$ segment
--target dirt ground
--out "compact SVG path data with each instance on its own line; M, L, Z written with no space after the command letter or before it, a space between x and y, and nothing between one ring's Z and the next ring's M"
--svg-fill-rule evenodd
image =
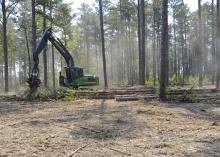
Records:
M68 157L72 156L85 157L117 157L126 156L143 157L166 156L175 156L179 157L183 156L208 157L220 157L220 105L208 104L161 103L156 101L152 102L137 101L135 102L116 102L113 100L79 100L72 102L53 102L31 103L20 102L16 103L12 102L0 102L0 157Z

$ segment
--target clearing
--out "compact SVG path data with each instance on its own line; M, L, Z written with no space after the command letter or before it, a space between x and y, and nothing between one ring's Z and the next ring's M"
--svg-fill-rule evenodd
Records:
M68 157L72 156L85 157L94 157L131 156L137 157L170 156L199 156L220 156L220 105L195 103L194 104L184 103L163 103L156 101L147 101L117 102L114 100L79 100L72 102L37 102L33 103L23 102L0 102L0 157L31 157L29 156L37 157Z

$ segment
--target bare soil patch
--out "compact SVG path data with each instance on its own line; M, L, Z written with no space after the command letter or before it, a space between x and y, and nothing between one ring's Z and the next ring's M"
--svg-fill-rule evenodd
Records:
M46 157L64 157L75 156L79 157L128 156L140 157L144 156L148 157L155 156L213 156L220 156L220 105L209 104L163 103L156 101L147 102L143 101L123 102L117 102L114 100L79 100L72 102L44 102L40 103L10 102L0 102L0 157L23 157L27 156Z

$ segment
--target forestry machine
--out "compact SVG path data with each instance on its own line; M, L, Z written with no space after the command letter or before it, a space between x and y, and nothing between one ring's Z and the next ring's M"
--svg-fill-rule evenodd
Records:
M68 87L77 88L80 86L94 86L99 85L99 78L96 76L88 75L84 75L83 70L82 68L76 67L75 66L74 59L66 48L58 38L54 36L52 32L52 28L50 28L45 31L43 36L33 55L33 67L32 71L31 76L27 81L29 85L31 91L36 91L39 86L40 86L41 82L39 78L39 67L38 69L39 61L39 55L46 46L48 41L49 40L55 47L58 51L64 58L67 66L65 67L66 77L62 76L60 71L59 82L60 86Z

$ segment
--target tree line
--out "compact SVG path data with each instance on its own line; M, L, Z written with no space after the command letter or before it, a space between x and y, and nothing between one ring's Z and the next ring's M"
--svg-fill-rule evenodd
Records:
M32 63L32 55L42 34L46 28L52 27L55 32L61 39L64 44L72 53L77 65L84 68L86 73L91 73L100 76L102 85L105 86L133 85L138 84L150 86L160 86L160 96L165 98L166 88L169 85L182 85L190 83L196 84L201 87L204 85L214 85L219 89L220 71L220 66L218 61L220 53L219 41L220 39L219 0L202 3L198 0L198 9L192 13L188 5L182 0L156 0L152 1L144 0L120 0L116 1L106 0L99 0L96 4L90 5L84 3L77 9L72 8L73 4L66 4L61 0L34 0L30 1L24 0L1 0L1 27L0 32L2 36L0 40L0 73L1 87L4 87L4 91L17 90L23 86L27 77L30 75ZM41 77L46 87L54 89L57 84L57 77L65 64L63 60L50 43L41 56Z

